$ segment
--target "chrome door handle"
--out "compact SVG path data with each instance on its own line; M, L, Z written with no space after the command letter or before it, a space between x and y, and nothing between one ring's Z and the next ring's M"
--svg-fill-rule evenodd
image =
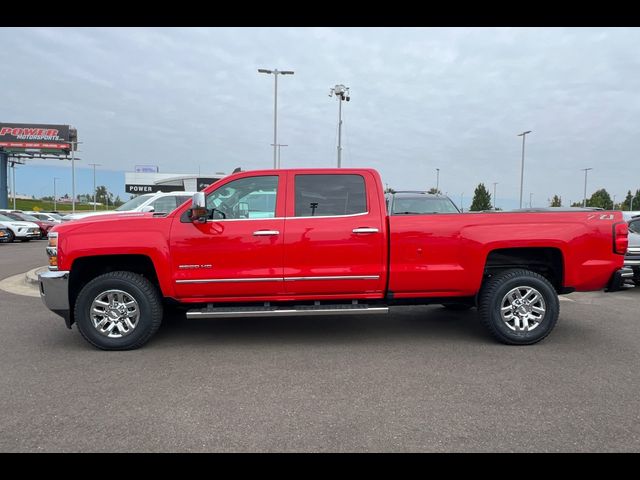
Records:
M256 236L270 236L279 235L280 232L276 230L260 230L253 232L253 235Z
M376 228L366 227L362 227L360 228L356 228L352 230L352 232L357 234L360 233L378 233L380 229Z

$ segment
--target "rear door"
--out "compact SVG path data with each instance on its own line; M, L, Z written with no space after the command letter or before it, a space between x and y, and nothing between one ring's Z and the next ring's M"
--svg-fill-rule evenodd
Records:
M380 211L380 205L376 183L371 172L355 172L312 174L291 172L288 179L284 245L284 276L286 293L297 297L319 298L336 296L356 298L378 298L383 295L385 278L384 250L385 246L384 212Z

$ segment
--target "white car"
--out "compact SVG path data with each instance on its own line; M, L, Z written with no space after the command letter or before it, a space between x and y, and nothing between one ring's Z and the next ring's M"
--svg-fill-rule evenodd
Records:
M45 212L27 211L23 213L25 213L43 221L47 221L55 223L62 223L62 217L59 215L53 213Z
M75 220L96 215L106 215L127 212L148 212L169 213L188 200L191 200L195 192L177 191L179 192L158 192L154 194L145 194L135 197L114 210L104 211L96 211L78 212L73 214L69 214L62 217L63 221Z
M9 229L9 236L6 242L12 242L16 239L25 242L33 239L37 239L41 238L41 234L40 227L35 223L24 221L17 221L4 215L0 214L0 226L3 226Z

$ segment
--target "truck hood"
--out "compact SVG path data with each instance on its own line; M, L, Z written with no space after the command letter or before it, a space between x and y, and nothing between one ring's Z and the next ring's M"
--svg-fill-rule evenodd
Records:
M107 215L111 214L126 213L124 212L117 212L113 210L106 211L95 211L76 213L68 214L63 216L64 221L75 220L93 216Z
M152 212L113 212L112 214L106 215L91 215L69 222L58 224L51 228L51 232L58 232L62 234L68 233L80 229L84 230L91 229L93 225L113 225L113 227L107 227L119 232L128 229L133 229L138 230L143 229L146 221L163 218L167 215L156 215ZM134 223L138 220L142 221L142 223Z

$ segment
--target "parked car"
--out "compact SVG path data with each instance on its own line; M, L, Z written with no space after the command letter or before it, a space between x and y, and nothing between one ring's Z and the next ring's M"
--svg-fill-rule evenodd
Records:
M6 227L9 231L9 235L8 242L12 242L16 239L25 242L33 239L37 239L41 238L41 231L39 226L33 222L25 221L19 221L9 217L4 214L0 214L0 226Z
M64 318L68 329L75 323L85 339L95 347L107 350L123 350L141 347L156 333L162 321L164 304L181 305L189 319L321 315L386 314L393 305L454 304L469 308L477 306L480 319L497 341L514 345L529 345L544 339L555 327L560 311L559 295L575 291L618 290L633 271L623 267L628 229L619 210L603 215L586 212L493 213L428 215L417 214L387 215L381 177L374 169L286 169L239 172L219 180L167 215L142 214L115 214L102 219L88 218L55 226L51 231L47 249L50 270L39 275L41 299L50 310ZM277 201L255 201L253 217L248 216L248 199L254 193L274 192Z
M9 236L10 232L8 228L3 226L0 226L0 243L7 243L9 240Z
M625 256L625 260L624 265L632 269L634 273L633 278L633 283L638 286L640 286L640 212L636 216L631 218L628 222L629 236L627 253Z
M42 221L47 221L55 223L62 223L62 217L54 213L47 212L29 211L25 211L24 213L32 216Z
M23 213L12 212L8 212L3 214L4 215L15 220L35 223L40 229L40 238L47 238L49 230L56 224L54 222L41 220L31 215Z
M457 207L449 197L439 194L431 194L421 191L397 191L395 192L386 194L386 198L387 210L389 215L407 215L445 213L461 213Z
M177 192L159 192L152 194L146 194L140 195L130 200L114 210L106 211L100 211L78 212L66 215L62 217L63 222L84 218L97 215L105 215L116 214L126 212L144 212L169 213L185 202L191 199L195 192L190 192L181 191Z

